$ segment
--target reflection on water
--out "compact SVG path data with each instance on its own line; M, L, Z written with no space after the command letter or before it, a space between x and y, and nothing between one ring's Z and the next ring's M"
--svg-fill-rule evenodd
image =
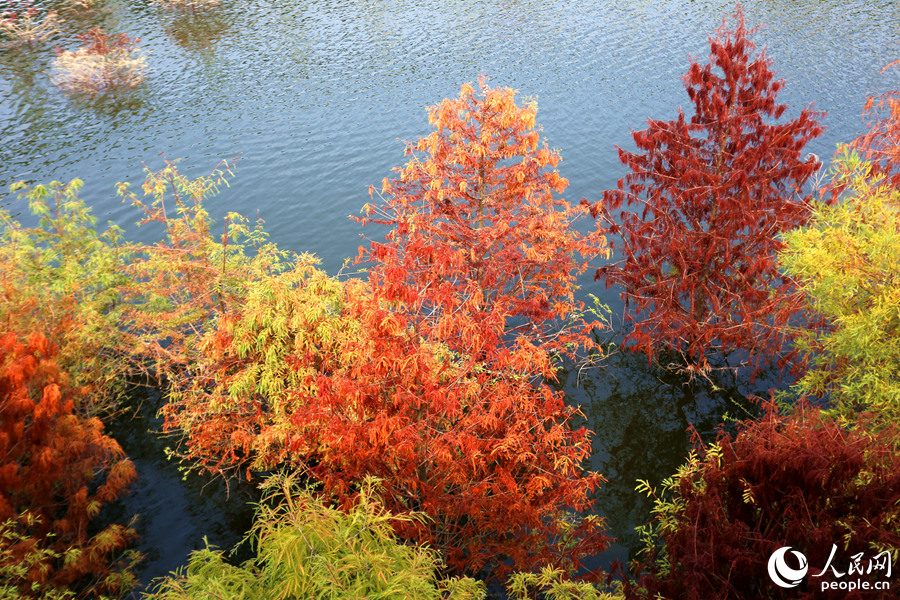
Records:
M708 35L735 6L730 0L577 0L573 1L519 0L314 0L225 0L218 11L194 15L170 12L148 2L97 0L90 11L64 10L63 0L37 0L38 7L55 9L67 19L60 34L33 53L0 52L0 201L15 214L22 210L6 192L11 181L86 180L82 195L100 218L119 222L132 240L154 241L158 230L134 230L137 213L113 194L116 181L140 182L145 162L152 170L162 167L161 152L180 163L189 176L205 174L222 159L243 153L231 188L209 204L214 218L233 210L264 219L274 241L286 249L315 252L333 274L362 242L360 226L346 218L369 200L366 190L403 162L403 143L428 132L426 107L458 93L460 84L485 73L492 85L513 87L539 101L538 121L549 144L562 152L561 173L572 182L565 198L595 200L624 174L614 146L630 147L629 130L643 128L648 118L672 119L688 100L681 83L689 55L704 56ZM880 68L897 57L900 17L893 0L810 1L750 0L743 2L749 23L767 25L758 37L787 83L778 99L792 105L789 116L810 103L828 113L826 134L807 149L827 158L837 142L850 139L864 127L859 115L866 93L900 87L896 69L880 75ZM597 497L597 506L624 547L634 546L630 528L646 519L650 502L632 491L637 477L656 482L673 472L688 449L687 425L710 433L725 411L739 412L724 392L709 394L657 379L639 357L618 356L605 367L564 382L571 401L582 405L596 437L593 466L610 480ZM178 567L206 533L215 544L228 548L250 518L239 502L223 502L219 483L182 482L176 468L162 457L163 442L142 432L159 424L145 408L139 420L114 426L128 452L138 464L141 482L125 508L141 514L148 578ZM55 45L75 49L75 35L95 25L140 39L150 64L146 85L133 97L90 103L72 101L53 87L47 74ZM587 279L581 283L617 312L622 307L615 292Z
M596 513L605 515L609 534L616 539L615 544L592 565L606 568L614 559L626 563L630 553L640 546L634 528L647 522L653 502L651 498L635 493L637 479L643 479L658 487L662 480L674 474L692 447L689 430L692 426L705 441L713 440L720 425L731 426L736 421L757 415L756 405L747 399L748 395L767 395L762 380L752 389L728 372L713 374L712 381L698 379L692 382L665 372L650 368L644 355L613 349L602 366L563 373L559 385L572 400L580 405L586 420L585 425L595 433L590 468L604 475L608 481L594 496Z
M166 25L166 32L177 45L186 51L207 55L214 60L215 45L230 29L229 23L226 17L216 10L197 12L173 11L169 21Z

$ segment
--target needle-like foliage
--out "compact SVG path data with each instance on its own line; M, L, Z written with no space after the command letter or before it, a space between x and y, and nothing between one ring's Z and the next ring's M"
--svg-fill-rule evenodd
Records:
M0 562L1 588L14 597L39 597L70 592L75 598L97 598L104 594L123 594L136 583L131 570L138 555L126 548L137 536L132 528L115 523L95 532L92 526L102 507L123 495L136 474L133 464L126 457L116 441L102 433L102 425L97 418L84 418L73 412L75 398L81 391L71 387L53 360L57 351L43 335L33 334L26 338L11 332L0 335Z
M300 469L349 506L366 475L382 478L383 498L391 512L422 511L430 520L395 523L396 531L406 538L440 549L450 569L464 574L506 568L505 557L522 570L548 564L569 570L608 545L599 518L575 516L591 504L590 494L604 479L581 466L591 453L590 432L574 425L580 413L540 379L555 377L554 356L595 346L589 334L596 323L583 320L574 297L575 273L587 267L585 257L604 252L602 237L577 233L573 223L586 209L569 207L554 195L565 183L552 168L559 157L539 145L532 105L517 107L511 90L484 90L482 98L465 85L460 99L447 101L431 113L438 134L418 142L422 148L436 147L432 159L413 158L398 182L385 187L385 205L369 208L395 226L386 243L372 246L369 279L341 282L322 273L310 261L260 249L250 259L227 228L222 243L212 241L201 202L211 180L187 181L172 168L151 177L144 189L156 197L149 216L169 229L168 242L152 247L132 270L143 289L133 328L170 343L154 347L160 364L185 365L184 370L168 369L176 393L166 407L167 428L185 433L179 453L213 471L247 468L247 475L286 464ZM168 218L163 199L172 191L181 216ZM422 173L433 173L425 186Z
M21 182L11 187L39 219L36 227L25 227L4 210L0 209L0 332L40 330L58 349L55 360L76 386L89 388L91 392L78 396L78 410L86 414L98 414L115 410L124 390L124 378L141 367L131 359L130 343L120 327L121 297L126 281L125 265L134 247L122 241L121 229L111 223L104 231L97 228L96 219L78 196L82 181L74 180L66 184L56 182L31 188Z
M810 354L810 366L795 386L799 392L828 398L832 410L850 420L860 410L873 410L889 422L896 422L900 415L900 343L900 192L885 165L873 165L845 147L837 159L832 186L843 189L839 204L817 206L809 225L785 235L787 246L780 256L780 263L806 296L811 311L823 317L828 324L827 328L802 330L798 339L798 348Z
M775 79L770 59L753 44L742 13L738 8L734 30L724 23L711 39L708 64L693 61L683 80L694 112L671 121L648 120L648 129L632 132L637 152L619 148L620 159L630 171L594 208L613 234L621 234L621 261L598 270L596 277L611 285L621 286L633 329L627 333L627 344L653 358L664 352L681 354L683 367L706 369L708 357L742 351L741 359L756 369L781 354L788 339L788 325L800 309L789 280L776 270L776 252L783 247L778 235L807 221L811 197L803 193L803 185L821 165L813 158L803 159L804 144L821 134L817 113L804 108L796 118L779 123L788 107L775 101L785 82ZM617 212L623 204L637 210Z
M862 570L873 556L886 552L895 565L900 544L900 459L897 423L872 430L872 415L861 415L850 428L807 405L802 405L789 415L780 415L770 405L761 420L742 422L736 435L720 431L716 443L700 447L674 477L665 481L660 495L644 481L637 489L656 497L653 523L645 530L648 554L636 566L639 582L625 584L627 599L693 600L711 598L722 600L798 599L809 600L822 597L821 581L834 545L837 549L832 566L845 577L856 554L861 558ZM780 588L767 576L767 562L772 553L786 545L802 553L808 561L808 577L798 587ZM896 597L896 591L886 588L841 592L841 598L888 600ZM872 585L889 575L886 570L871 572L863 576ZM828 569L825 580L834 582L835 574Z
M187 568L157 583L157 590L144 600L190 600L208 598L244 598L248 600L356 600L362 598L373 600L478 600L484 597L483 585L471 579L439 579L441 563L438 553L426 547L405 545L395 537L391 524L398 520L423 519L425 515L396 516L386 511L377 492L377 481L370 478L363 481L354 507L346 513L326 506L312 493L297 486L290 477L274 476L265 484L270 493L259 507L251 536L257 552L256 557L239 566L228 565L220 551L208 548L192 553Z
M597 231L582 235L575 225L589 213L586 205L571 206L559 195L569 184L556 170L561 156L541 143L534 100L518 106L513 89L490 89L482 80L479 92L466 83L457 99L447 99L430 111L429 120L435 130L405 148L410 162L396 170L397 178L383 180L379 203L366 204L364 222L372 221L392 228L384 242L373 242L369 249L360 248L360 257L371 263L369 275L378 296L388 301L401 303L421 315L417 328L438 334L454 349L472 350L468 338L457 339L458 318L469 319L473 327L481 327L486 346L505 347L497 335L511 339L523 337L547 352L569 351L590 345L589 331L599 323L581 321L582 304L574 299L577 275L585 271L591 258L608 256L605 238Z

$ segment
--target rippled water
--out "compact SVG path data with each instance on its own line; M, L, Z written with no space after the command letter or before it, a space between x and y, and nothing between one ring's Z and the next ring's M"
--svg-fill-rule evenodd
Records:
M98 0L96 10L78 15L60 1L38 2L68 18L62 34L33 54L0 49L0 187L21 179L34 183L79 177L87 181L83 194L100 216L125 226L131 239L154 240L159 231L135 231L136 213L113 194L116 181L141 182L143 165L161 168L160 153L179 159L190 174L208 173L219 160L242 154L231 188L209 205L214 216L233 210L265 219L274 241L287 249L316 252L333 274L362 241L360 227L349 219L368 199L367 190L402 163L403 142L428 132L426 107L458 93L460 84L485 73L492 85L512 87L539 101L538 121L549 144L562 152L562 174L571 180L567 199L596 198L623 174L614 145L629 146L631 128L642 128L648 117L670 119L687 100L681 82L689 56L705 56L708 35L734 6L724 1L615 1L345 0L299 1L225 0L213 14L193 16L167 12L150 3ZM899 88L898 71L878 72L900 54L900 15L893 1L824 1L752 0L744 3L749 24L767 24L758 36L787 85L778 98L792 106L789 116L810 103L826 113L827 132L808 147L824 158L863 129L860 112L866 93ZM598 432L594 465L611 479L597 504L626 546L634 544L629 529L646 517L647 505L632 492L635 477L657 479L672 472L684 454L690 421L709 431L727 406L713 397L695 398L687 391L658 382L637 363L621 362L612 369L591 371L576 386L574 373L566 384L573 401L584 404L590 426ZM150 66L147 85L126 100L92 105L70 101L51 85L46 74L53 56L51 45L75 49L74 34L96 24L140 38ZM161 556L144 576L158 575L178 564L215 520L215 508L198 510L190 489L181 487L149 449L141 492L160 508L144 521L145 543ZM588 290L618 308L615 294L587 281ZM179 536L166 543L166 531L174 528ZM192 518L189 506L207 516Z

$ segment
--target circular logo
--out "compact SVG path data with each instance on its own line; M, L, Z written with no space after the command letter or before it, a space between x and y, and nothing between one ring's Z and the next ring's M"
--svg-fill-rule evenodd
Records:
M785 557L787 552L792 547L782 547L775 551L768 560L768 573L773 582L779 586L785 588L791 588L797 586L808 571L808 562L805 556L801 553L797 551L791 551L799 562L800 569L793 569L786 564Z

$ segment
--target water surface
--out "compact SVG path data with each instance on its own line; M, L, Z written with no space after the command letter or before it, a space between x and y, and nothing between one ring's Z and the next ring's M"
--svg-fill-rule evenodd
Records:
M539 102L538 120L548 143L562 153L561 171L571 182L566 198L595 200L624 174L614 146L630 147L630 130L643 127L647 118L670 119L688 102L681 80L691 56L705 56L708 35L734 7L729 1L595 0L553 1L411 0L225 0L215 12L196 16L167 12L148 2L99 0L94 11L76 14L58 0L36 3L59 11L67 20L61 34L33 54L0 49L0 190L19 179L35 183L79 177L87 181L83 194L98 215L124 226L130 239L153 241L160 231L135 229L138 214L114 195L116 181L141 182L143 167L162 168L161 154L178 159L189 174L206 174L222 159L242 154L232 186L208 205L215 216L232 210L264 219L274 241L284 248L317 253L332 274L369 234L350 219L368 199L367 189L403 163L403 142L428 133L426 107L458 94L460 85L485 73L491 85L512 87ZM859 114L868 93L900 88L897 69L880 74L881 67L899 57L900 17L893 0L822 1L752 0L744 3L749 24L766 24L755 39L765 45L779 75L788 81L778 99L790 105L789 117L811 104L825 113L826 133L808 147L824 158L865 128ZM597 432L593 465L610 479L596 506L621 542L605 559L624 556L635 541L630 528L647 518L648 502L632 492L636 477L657 481L674 471L688 448L688 424L710 433L725 411L739 411L729 400L659 380L638 360L618 356L606 368L568 374L563 384L573 403L582 404L590 426ZM177 567L207 532L222 546L239 539L247 516L222 517L230 509L218 487L182 483L176 469L162 458L159 443L138 438L144 425L128 428L126 448L138 463L142 480L128 506L143 514L144 549L151 555L143 574L145 580ZM74 34L95 25L140 38L150 66L146 86L126 99L96 104L74 102L55 89L47 77L53 45L75 49ZM585 279L585 287L621 313L617 293ZM7 193L3 205L22 210Z

